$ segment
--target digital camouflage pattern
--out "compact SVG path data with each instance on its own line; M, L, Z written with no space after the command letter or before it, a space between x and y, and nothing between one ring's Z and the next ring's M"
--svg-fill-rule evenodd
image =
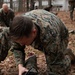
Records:
M6 57L8 53L9 48L10 50L11 45L11 41L9 37L9 27L8 29L9 25L13 19L14 17L14 13L12 9L10 9L9 8L8 13L3 12L3 9L1 7L0 12L0 62L4 60Z
M21 47L22 46L16 43L12 42L9 36L9 27L0 27L0 62L4 60L8 54L8 51L11 50L12 50L13 45L12 47L13 43L16 47L17 48L13 47L16 49L16 48L21 50L21 49L25 50L23 49L25 48Z
M4 60L6 57L8 53L8 51L10 47L9 34L9 28L3 27L1 27L0 30L0 62Z
M73 19L73 14L75 6L75 0L69 0L69 6L70 4L69 8L70 12L70 17L72 21Z
M30 18L31 18L34 24L35 25L37 26L39 31L38 35L36 39L33 43L32 46L37 49L39 49L39 50L44 52L46 59L48 71L47 69L48 73L48 75L67 75L69 73L70 67L70 57L69 59L68 55L65 55L66 47L67 49L68 39L68 31L60 19L53 14L44 10L38 10L40 9L36 10L35 10L25 13L26 14L22 16L26 16ZM24 60L25 54L23 49L21 49L22 47L19 48L20 47L14 44L14 47L13 45L12 50L15 56L17 64L23 64L24 62ZM24 45L23 47L24 48Z
M12 9L10 9L9 8L8 13L3 12L3 11L2 7L0 10L0 26L5 26L9 27L10 22L12 21L15 15Z
M18 48L19 50L23 50L24 51L24 47L22 47L21 45L18 44L18 43L14 43L11 40L9 36L9 27L0 27L0 62L5 60L4 59L7 57L8 53L9 50L12 50L12 48L13 46L12 45L15 45L16 47L14 47L16 50L15 51L16 51ZM34 75L37 75L38 71L37 71L37 59L36 59L36 56L34 55L27 59L25 62L23 63L26 68L27 68L31 71L28 72L28 74L25 74L28 75L30 73L31 74L33 73ZM23 59L23 57L19 59L22 59L25 60L25 59ZM20 62L20 60L18 60ZM25 53L24 56L25 56ZM12 47L11 46L12 46ZM19 53L19 52L18 53ZM25 57L24 57L25 58ZM33 64L34 63L34 64ZM0 71L1 71L1 70Z

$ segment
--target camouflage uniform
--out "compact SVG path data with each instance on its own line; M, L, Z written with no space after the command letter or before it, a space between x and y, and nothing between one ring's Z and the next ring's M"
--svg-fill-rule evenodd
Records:
M9 27L2 27L0 28L0 62L3 61L6 57L8 55L8 51L13 49L12 48L13 46L12 45L15 44L16 45L16 47L19 47L19 50L24 50L24 47L21 47L21 45L18 44L11 41L10 37L9 37ZM36 62L38 61L36 60L36 56L32 56L31 57L25 61L24 65L26 68L31 69L31 72L34 72L35 73L36 72L37 73L37 70L34 69L34 70L32 70L32 67L36 68L37 67ZM31 64L34 63L34 64ZM31 63L31 62L33 62ZM12 47L11 46L12 46ZM18 48L17 48L18 49ZM24 55L25 55L25 54ZM25 57L24 58L25 58ZM25 60L25 59L24 59Z
M9 28L3 27L4 28L0 28L0 62L4 60L6 57L8 53L8 51L11 46L9 38Z
M17 50L19 47L19 50L24 50L24 47L18 44L19 43L12 42L9 36L9 27L0 27L0 62L4 60L6 57L8 53L9 48L11 51L13 47L12 45L15 45L14 49L16 46Z
M72 21L73 19L73 14L75 6L75 0L69 0L70 9L69 7L70 13L70 17Z
M3 12L3 9L1 7L0 12L0 26L5 26L9 27L10 22L12 21L14 17L14 13L12 9L10 9L9 8L8 13Z
M34 42L31 44L33 47L43 52L44 52L46 59L48 71L47 69L48 72L48 75L67 75L69 73L70 67L70 57L69 59L68 55L65 55L66 47L67 49L68 39L68 31L64 25L58 17L57 17L53 14L44 10L34 10L29 12L28 12L23 16L26 16L32 19L33 23L37 26L39 33L38 31L38 35ZM12 48L14 54L16 59L17 64L23 64L25 63L24 59L25 55L23 48L24 50L24 46L22 47L21 47L16 44L14 44Z

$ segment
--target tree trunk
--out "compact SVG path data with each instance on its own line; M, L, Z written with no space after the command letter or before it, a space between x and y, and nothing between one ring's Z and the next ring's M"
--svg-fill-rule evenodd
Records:
M31 0L30 3L30 10L34 10L34 4L35 4L34 0Z
M2 5L4 0L0 0L0 8L2 8Z
M23 0L19 0L19 6L18 11L21 12L23 11Z
M23 0L23 10L25 13L26 9L26 7L25 9L26 5L26 0Z
M10 8L14 9L13 8L13 0L10 0Z
M41 10L42 6L42 0L39 0L39 7Z
M48 0L48 4L50 8L51 6L51 0Z
M29 0L26 0L27 10L28 12L29 10Z

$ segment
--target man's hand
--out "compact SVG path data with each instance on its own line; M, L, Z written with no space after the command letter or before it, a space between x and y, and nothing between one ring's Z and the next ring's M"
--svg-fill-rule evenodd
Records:
M24 67L22 66L24 65L20 64L18 65L19 71L19 75L21 75L25 72L29 72L27 71L29 70Z

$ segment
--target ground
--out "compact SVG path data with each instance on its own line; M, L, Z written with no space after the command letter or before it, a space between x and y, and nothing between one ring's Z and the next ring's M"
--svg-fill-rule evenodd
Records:
M8 57L3 62L1 62L1 64L0 64L0 69L1 69L1 71L3 74L2 75L18 75L18 69L17 68L14 60L13 54L9 52L9 54ZM37 65L38 65L38 71L39 71L40 75L47 75L45 74L46 72L45 71L46 71L46 62L45 62L45 57L44 57L44 54L40 52L39 51L32 48L30 46L29 47L28 46L26 51L27 57L28 58L28 56L31 56L32 54L36 54L37 55L37 58L38 60L37 60L38 62L37 62ZM58 15L57 16L63 21L66 26L68 28L68 30L75 30L75 20L73 21L71 21L69 16L69 12L67 12L65 11L65 12L58 12ZM75 34L69 34L69 44L68 44L68 48L71 48L73 52L75 54ZM71 73L72 73L72 75L75 75L75 64L71 65ZM75 14L74 14L74 17L75 17ZM74 12L75 13L75 12ZM75 18L74 18L75 19ZM0 75L1 75L1 74Z

